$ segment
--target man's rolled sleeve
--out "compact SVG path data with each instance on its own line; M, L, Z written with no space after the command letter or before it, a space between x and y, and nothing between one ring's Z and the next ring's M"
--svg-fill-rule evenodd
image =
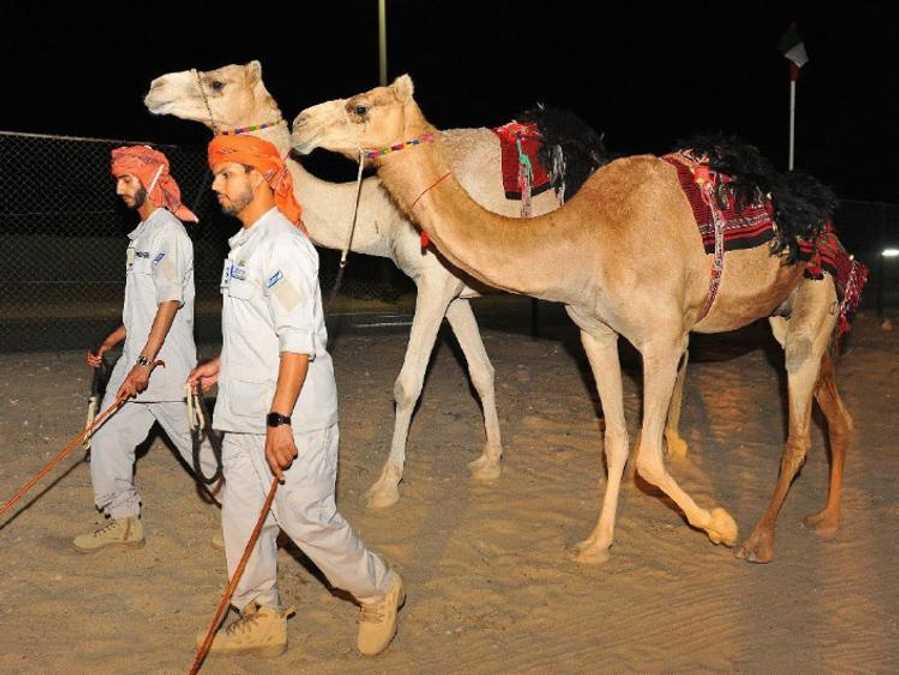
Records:
M269 254L265 268L264 289L267 303L281 351L308 355L310 361L314 360L318 348L314 318L314 305L316 298L317 271L314 261L302 247L293 241L276 240Z
M175 232L164 231L155 239L151 255L151 272L155 288L157 305L169 301L178 301L179 307L184 305L184 280L188 273L189 261L185 251L185 245Z

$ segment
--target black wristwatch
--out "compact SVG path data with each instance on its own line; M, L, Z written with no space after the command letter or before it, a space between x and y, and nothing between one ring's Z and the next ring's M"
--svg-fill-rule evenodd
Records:
M267 414L266 421L266 425L269 427L276 427L282 425L291 425L291 418L276 412L271 412Z

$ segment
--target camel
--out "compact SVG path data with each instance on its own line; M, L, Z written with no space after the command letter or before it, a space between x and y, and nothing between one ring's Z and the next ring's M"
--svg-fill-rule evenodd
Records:
M604 165L559 210L524 221L492 213L479 206L455 175L446 137L428 123L415 101L413 81L405 74L391 85L305 109L293 120L293 145L298 152L307 153L318 147L351 156L359 146L372 151L414 139L431 138L398 152L370 155L385 188L451 263L491 287L562 303L578 328L594 374L605 417L604 449L608 474L598 522L589 536L574 548L575 560L589 564L607 561L612 543L621 479L628 453L617 340L621 334L637 348L643 359L644 402L642 428L635 464L641 477L664 492L679 507L692 527L704 530L712 543L736 544L738 532L734 518L722 507L707 509L698 505L666 470L662 450L663 424L690 331L719 332L735 329L769 316L774 334L785 350L789 403L789 431L776 487L767 510L736 554L754 563L772 560L776 517L810 445L811 400L814 395L827 419L833 458L826 508L804 522L826 537L839 525L842 466L852 422L837 392L828 346L835 327L836 288L829 275L821 281L803 280L803 264L788 265L764 246L728 252L723 280L708 314L703 311L710 292L710 262L701 242L694 215L671 165L653 155L625 157Z
M481 294L471 287L432 250L422 249L418 232L390 198L376 177L363 180L358 221L352 238L352 252L389 258L416 283L417 293L414 318L402 367L394 387L396 414L390 452L379 477L364 496L368 508L385 508L397 503L405 464L407 437L413 411L422 389L427 366L443 317L447 319L466 357L470 377L483 405L486 442L481 456L469 465L474 478L489 481L500 477L502 446L495 399L494 371L484 346L469 300ZM263 83L261 63L255 60L245 65L228 65L208 72L185 71L166 74L152 81L144 103L151 113L199 122L211 129L228 130L269 125L249 132L272 142L287 158L306 227L315 245L338 250L345 246L357 187L352 183L332 183L316 178L291 156L289 132L278 105ZM473 198L488 209L508 216L519 214L519 203L506 199L500 181L500 148L496 135L486 128L450 130L446 134L447 151L457 175ZM688 447L678 433L679 404L672 412L666 436L670 450L684 456ZM561 202L552 189L533 197L532 211L536 216L556 209Z

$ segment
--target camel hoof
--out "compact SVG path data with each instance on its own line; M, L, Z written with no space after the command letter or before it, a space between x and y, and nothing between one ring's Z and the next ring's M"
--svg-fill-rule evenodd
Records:
M817 536L824 540L829 540L835 537L839 530L839 517L831 516L826 510L819 513L807 516L802 521L803 525L808 529L812 530Z
M773 559L773 541L771 537L763 536L753 533L745 543L735 550L735 556L740 559L755 563L770 563Z
M688 451L688 444L683 438L678 435L673 434L671 435L666 434L667 450L667 454L669 458L678 460L686 458Z
M734 546L737 540L738 532L737 524L727 511L722 508L716 508L711 511L711 517L709 523L705 528L708 536L711 541L716 544L723 544L727 546Z
M400 497L397 485L393 484L380 485L376 484L370 490L366 492L363 498L363 505L366 509L373 510L382 510L390 507L397 503Z
M595 565L607 562L610 558L609 547L598 546L594 541L589 539L575 545L568 556L575 562L581 564L590 564Z
M498 459L492 459L483 454L482 456L468 464L469 469L473 479L484 482L489 482L497 480L501 476L502 470L501 465Z

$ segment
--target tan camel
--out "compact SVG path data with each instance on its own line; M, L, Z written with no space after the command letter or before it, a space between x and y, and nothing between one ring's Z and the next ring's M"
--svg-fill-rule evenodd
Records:
M775 519L810 444L811 397L814 393L827 418L834 459L826 509L805 521L826 535L838 526L841 467L852 423L837 394L827 348L834 330L836 291L831 279L803 282L803 265L786 265L764 247L729 252L722 284L709 314L697 321L709 291L709 258L704 251L694 216L671 165L653 156L629 157L612 162L596 172L570 201L557 211L527 221L503 217L482 209L455 177L446 150L447 141L425 119L414 100L412 79L403 75L390 86L308 108L294 120L293 144L300 153L319 147L350 155L358 145L375 150L432 133L434 140L375 158L383 185L453 264L493 287L563 303L577 325L596 380L605 416L605 449L609 475L598 523L589 537L577 547L576 559L585 562L606 561L612 541L621 478L628 452L617 341L622 334L643 354L644 416L635 466L642 477L669 495L693 526L705 530L713 543L735 544L738 526L723 508L700 508L665 469L662 450L663 423L689 333L733 330L761 317L772 317L773 332L785 349L789 396L789 431L777 486L766 512L737 555L758 562L772 560Z
M469 465L475 478L488 481L500 476L502 447L495 401L494 370L485 349L468 299L479 295L431 251L422 252L418 232L395 205L375 177L364 180L359 216L352 240L352 252L389 258L417 284L415 313L403 364L394 388L396 414L390 452L379 478L366 494L366 504L373 508L387 508L399 499L398 483L402 480L410 420L423 385L427 365L443 318L447 319L466 357L471 380L482 401L486 438L482 456ZM210 117L221 131L267 124L272 126L249 132L270 141L287 157L290 147L289 131L277 104L264 85L259 61L243 65L230 65L207 72L187 71L170 73L153 80L144 103L153 114L173 116L211 126ZM446 148L459 179L474 199L492 211L510 216L519 214L520 203L506 199L500 180L500 148L496 135L485 128L446 131ZM352 215L356 186L352 183L332 183L318 179L292 158L287 158L298 199L303 206L304 223L316 245L339 250L345 245ZM680 408L674 405L666 435L671 452L684 456L687 446L677 432ZM534 196L531 209L538 216L560 206L553 190Z

